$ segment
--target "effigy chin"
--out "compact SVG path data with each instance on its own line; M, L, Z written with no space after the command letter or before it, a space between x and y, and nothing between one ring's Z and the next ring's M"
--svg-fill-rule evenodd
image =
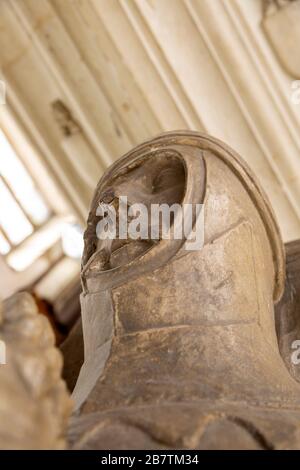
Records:
M295 371L289 364L289 349L286 332L298 334L294 317L298 292L287 285L285 251L271 205L256 178L245 163L233 150L214 138L194 132L181 131L164 134L138 146L121 158L106 171L96 189L88 220L82 264L82 293L81 298L84 359L72 397L74 406L71 418L69 399L60 379L61 367L57 361L54 385L62 391L57 414L65 417L57 421L50 438L44 435L39 447L67 447L71 449L300 449L300 388ZM203 229L201 245L192 250L189 234L176 238L163 238L162 225L148 218L148 237L122 237L119 229L110 240L99 236L99 226L109 212L119 213L123 200L133 220L133 206L141 203L149 212L153 206L162 204L165 208L199 206L202 210L191 214L191 227L196 228L200 217ZM79 334L75 340L70 339L67 361L77 352ZM178 221L175 211L170 219L173 229ZM124 222L118 214L115 221L118 230ZM295 326L290 328L287 319ZM6 331L5 321L1 330Z

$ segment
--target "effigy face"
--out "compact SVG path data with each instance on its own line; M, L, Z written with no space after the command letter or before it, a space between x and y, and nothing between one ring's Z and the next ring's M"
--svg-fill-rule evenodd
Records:
M97 250L93 259L89 264L89 271L99 272L99 259L105 259L103 269L111 269L127 265L136 258L140 257L153 247L161 238L161 227L157 226L158 237L154 241L154 228L149 216L146 221L146 233L140 233L136 239L126 233L134 216L129 214L135 206L142 204L147 213L151 214L151 207L162 204L170 207L174 204L182 204L185 188L185 171L183 163L174 151L155 153L150 159L140 158L125 171L118 171L104 186L100 195L100 206L108 203L116 209L116 233L110 242L111 246L109 250L107 240L99 239L97 245ZM122 210L129 212L124 229L124 238L120 239L120 234ZM124 205L122 209L122 200Z
M285 262L282 243L274 216L267 199L252 173L238 155L217 140L193 132L178 132L163 135L137 147L114 164L105 174L97 187L86 231L82 271L82 316L86 358L73 394L80 414L70 427L70 442L76 448L256 448L295 447L299 445L298 428L299 386L291 377L280 356L275 329L274 304L281 298L285 280ZM154 206L159 204L182 209L180 219L176 211L170 215L169 235L191 206L197 208L189 213L189 230L181 232L181 237L165 236L163 221L148 216ZM147 223L131 237L120 235L120 226L128 234L132 225L137 226L134 205L142 203L148 215ZM102 235L108 214L115 214L113 236L105 239ZM124 222L120 209L122 203L129 218Z

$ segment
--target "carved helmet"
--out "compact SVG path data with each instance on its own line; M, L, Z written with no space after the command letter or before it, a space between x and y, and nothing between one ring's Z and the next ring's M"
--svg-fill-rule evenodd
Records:
M121 158L108 169L99 182L93 200L86 233L82 267L82 279L85 293L102 291L110 286L116 286L135 278L144 273L150 272L178 257L190 254L185 250L186 238L155 241L140 242L128 250L129 243L120 244L120 240L114 241L103 264L103 242L97 239L96 229L98 220L97 211L100 202L112 203L121 196L127 196L129 203L142 202L148 206L152 203L160 203L203 204L205 214L204 237L204 247L212 243L233 228L247 222L251 225L252 236L263 249L264 256L272 259L269 268L274 272L268 280L273 289L275 303L280 298L284 287L285 259L283 245L273 211L263 190L255 177L246 164L234 151L218 140L196 132L182 131L166 133L138 146Z
M217 139L196 132L180 131L163 134L133 149L109 168L100 181L97 187L88 221L82 267L82 314L85 343L85 360L75 392L75 400L80 405L100 376L110 355L113 338L123 338L133 334L143 334L158 328L191 327L256 324L276 342L274 318L269 312L282 295L285 279L285 259L283 245L275 218L267 198L252 172L237 154ZM135 240L127 241L116 239L108 246L104 240L98 240L96 230L98 221L97 210L100 202L118 206L119 196L127 196L129 204L142 201L148 207L153 203L203 204L204 216L204 244L196 251L186 250L187 239ZM195 214L193 224L197 222Z

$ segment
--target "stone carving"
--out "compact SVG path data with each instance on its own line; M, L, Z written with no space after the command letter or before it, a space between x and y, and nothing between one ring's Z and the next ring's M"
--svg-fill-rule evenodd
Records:
M300 447L300 388L298 370L290 363L291 341L298 340L299 282L299 242L287 246L287 280L284 249L274 216L266 196L248 167L238 155L218 140L198 133L183 131L164 134L139 146L119 160L105 173L97 187L88 222L82 266L82 326L79 322L63 348L66 360L65 376L71 389L81 361L81 327L84 335L84 360L73 394L76 409L68 424L68 446L73 449L296 449ZM67 423L71 410L71 403L61 376L61 356L54 346L54 338L46 319L37 313L36 305L30 295L20 293L4 303L0 315L0 361L2 344L7 348L7 365L0 366L0 448L5 449L64 449ZM174 204L203 203L205 213L204 246L196 251L186 251L187 239L115 239L109 242L97 239L98 205L103 202L117 208L122 196L127 196L128 206L141 201L148 207L154 203Z
M298 0L262 0L263 8L265 14L271 14L276 11L282 8L287 6L287 5L296 1Z
M253 174L237 154L216 139L192 132L176 132L163 135L137 147L114 164L103 176L96 190L86 232L82 271L82 318L85 358L73 395L78 412L72 419L69 429L69 444L74 449L174 449L178 448L197 449L275 449L300 448L300 386L292 377L281 357L276 336L274 306L281 298L285 284L285 259L283 246L271 206ZM186 250L186 240L131 240L127 242L117 239L110 243L99 241L96 234L98 204L104 201L117 207L121 196L127 196L130 204L138 201L148 205L154 202L204 203L205 212L205 237L203 249L193 252Z
M65 437L67 424L72 408L72 402L66 390L65 384L61 379L62 360L59 352L54 346L54 335L47 319L38 313L36 305L30 294L16 294L1 305L0 320L0 340L5 349L6 357L5 364L0 365L0 448L5 450L22 449L63 449L66 445Z
M72 114L69 108L60 100L57 100L52 103L52 108L55 119L61 131L64 136L69 137L73 135L81 132L81 128L79 124Z
M262 25L263 29L278 60L283 68L292 78L296 79L300 78L300 56L299 52L300 36L299 21L300 23L300 0L263 0L264 14Z
M280 302L276 307L275 316L278 339L281 354L292 376L298 381L300 381L300 240L286 244L286 249L287 263L286 261L287 273L286 285L284 295ZM293 360L294 355L296 360Z

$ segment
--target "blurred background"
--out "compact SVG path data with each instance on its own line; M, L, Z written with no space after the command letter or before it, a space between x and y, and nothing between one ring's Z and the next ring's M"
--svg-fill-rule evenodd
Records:
M58 342L79 316L79 275L83 233L93 191L105 168L135 145L164 131L180 129L190 129L206 132L223 140L242 155L259 179L270 199L278 219L285 243L300 237L300 0L0 0L0 300L20 290L26 290L34 294L40 307L56 326Z

